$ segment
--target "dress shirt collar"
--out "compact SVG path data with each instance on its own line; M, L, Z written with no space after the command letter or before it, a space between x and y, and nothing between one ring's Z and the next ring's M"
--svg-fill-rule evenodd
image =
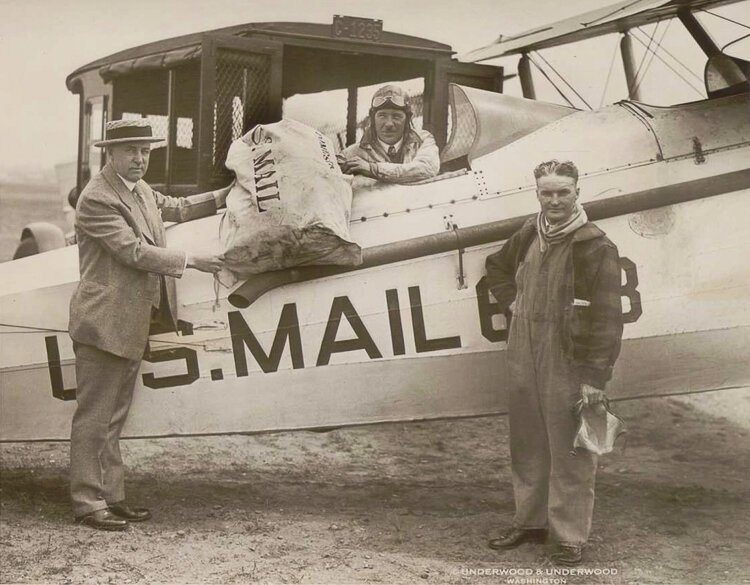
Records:
M399 152L403 142L403 138L396 143L392 145L386 143L382 141L379 138L377 139L380 145L387 154L391 145L395 150L395 152Z
M122 181L130 192L133 192L136 184L135 182L132 182L126 179L117 173L117 175Z

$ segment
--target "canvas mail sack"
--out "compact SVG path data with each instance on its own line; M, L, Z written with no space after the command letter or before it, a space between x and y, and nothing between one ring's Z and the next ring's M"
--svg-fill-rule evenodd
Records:
M329 139L314 129L294 120L283 120L277 123L257 126L230 146L225 166L236 174L236 181L227 198L227 210L221 224L220 235L225 251L225 268L217 277L227 287L258 273L305 265L359 265L362 261L361 247L351 240L349 226L352 198L351 184L336 164L335 152Z

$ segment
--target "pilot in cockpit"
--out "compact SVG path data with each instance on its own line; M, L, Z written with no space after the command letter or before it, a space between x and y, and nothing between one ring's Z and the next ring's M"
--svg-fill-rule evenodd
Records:
M360 142L351 145L336 156L342 171L347 174L359 175L385 182L396 183L410 183L434 177L438 173L440 165L439 152L434 138L428 131L416 131L412 125L412 112L407 94L403 89L395 85L385 85L377 90L373 96L369 113L369 123Z

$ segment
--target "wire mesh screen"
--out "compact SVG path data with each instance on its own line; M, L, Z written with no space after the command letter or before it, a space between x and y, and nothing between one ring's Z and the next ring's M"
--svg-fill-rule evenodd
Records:
M451 91L451 104L449 108L448 131L450 138L445 148L441 154L441 161L446 162L467 155L473 144L478 130L475 114L471 105L463 92L459 91Z
M137 120L138 119L146 118L151 126L154 137L165 138L162 140L151 144L152 151L158 148L165 148L167 144L166 138L168 134L168 117L165 115L149 114L145 116L141 114L132 112L123 112L122 117L123 120L133 119Z
M269 109L268 94L270 79L271 61L269 56L229 50L220 50L217 56L216 77L216 99L214 109L214 138L212 179L226 179L230 174L224 165L230 144L256 124L267 121Z
M179 117L177 121L176 142L177 147L189 149L193 149L194 126L194 122L192 118Z

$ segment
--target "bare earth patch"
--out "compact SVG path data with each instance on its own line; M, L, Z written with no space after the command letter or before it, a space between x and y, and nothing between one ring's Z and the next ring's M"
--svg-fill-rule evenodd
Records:
M750 440L746 424L702 412L695 403L659 398L617 403L615 408L628 422L627 446L600 460L593 534L583 567L610 575L554 575L541 545L526 544L513 552L499 553L486 548L486 542L513 518L506 417L386 425L335 430L325 433L301 432L263 435L124 441L124 456L129 468L129 500L152 509L155 518L121 533L103 533L73 524L67 500L67 443L0 444L0 583L522 583L500 572L532 572L538 583L707 584L750 583L750 548L747 535ZM748 401L748 389L726 393L725 400Z

